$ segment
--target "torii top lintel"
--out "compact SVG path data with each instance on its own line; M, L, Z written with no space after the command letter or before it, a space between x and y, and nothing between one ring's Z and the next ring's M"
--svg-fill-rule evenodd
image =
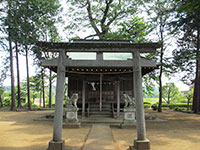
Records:
M36 44L37 46L42 48L44 50L42 51L54 52L58 52L62 50L64 50L68 52L123 52L133 52L137 50L141 53L153 53L157 50L156 49L161 47L161 44L159 43L137 43L137 44L132 41L128 40L72 40L74 41L64 42L37 42Z

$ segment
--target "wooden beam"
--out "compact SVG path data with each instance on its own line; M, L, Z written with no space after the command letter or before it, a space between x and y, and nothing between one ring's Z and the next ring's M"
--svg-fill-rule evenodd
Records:
M131 52L138 51L141 53L153 53L157 50L156 49L161 47L161 44L159 43L130 43L106 42L107 43L103 42L93 41L95 42L85 43L87 42L80 43L74 42L74 43L69 42L61 43L63 42L58 43L48 42L37 42L36 45L41 48L44 50L42 51L56 52L60 52L58 51L64 50L67 52Z
M65 59L63 62L65 67L97 67L97 68L101 67L105 68L114 67L130 67L134 66L135 62L136 61L131 59L125 60L77 60ZM58 64L58 59L53 59L49 60L43 60L42 62L42 66L46 67L57 66ZM156 67L156 62L143 58L141 58L141 66L150 67Z
M157 48L100 48L102 49L94 48L90 49L84 48L77 48L71 49L73 48L65 49L60 48L58 49L54 48L50 49L52 48L48 49L43 49L43 51L54 52L58 52L62 50L65 50L67 52L86 52L84 53L91 52L106 52L121 53L130 53L138 50L141 53L155 53Z

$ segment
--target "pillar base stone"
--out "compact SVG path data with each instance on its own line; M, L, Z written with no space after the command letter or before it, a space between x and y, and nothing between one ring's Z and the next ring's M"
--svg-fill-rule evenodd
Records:
M150 141L148 139L144 140L140 140L136 139L134 141L134 146L130 146L129 149L132 150L150 150Z
M56 141L51 140L49 143L49 145L48 150L65 150L65 141L64 140Z

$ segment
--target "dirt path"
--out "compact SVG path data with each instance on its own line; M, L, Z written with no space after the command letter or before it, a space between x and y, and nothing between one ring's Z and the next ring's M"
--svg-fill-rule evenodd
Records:
M86 142L84 147L83 150L114 150L116 149L115 146L110 128L110 126L108 125L96 124L95 123L92 127Z
M46 150L48 146L48 142L52 139L53 122L47 121L33 121L33 119L37 118L46 114L52 113L52 111L40 111L18 112L12 112L0 111L0 150ZM162 113L153 112L151 109L146 112L150 115L154 115L169 121L165 122L146 122L147 130L147 137L151 142L151 146L152 150L200 150L200 115L190 114L175 112L165 111ZM82 150L88 134L91 128L87 126L76 129L63 129L63 138L67 146L67 150ZM128 147L132 145L134 138L136 138L136 128L126 129L115 128L111 128L114 143L117 150L127 150Z

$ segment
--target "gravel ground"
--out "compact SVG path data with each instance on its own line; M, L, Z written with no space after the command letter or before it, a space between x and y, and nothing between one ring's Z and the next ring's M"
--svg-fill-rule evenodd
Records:
M48 146L48 142L52 139L53 126L53 122L49 121L34 121L34 119L47 114L52 113L52 111L34 111L12 112L7 111L3 110L5 111L0 111L0 150L46 150ZM168 120L167 122L146 122L147 132L147 137L151 142L151 149L154 150L199 150L200 144L200 115L181 113L179 112L165 111L162 113L158 113L151 110L147 110L147 114L156 116L160 118ZM67 150L81 150L87 138L90 128L89 126L84 126L78 129L63 129L63 138L67 146ZM122 129L116 127L112 127L111 129L114 142L115 142L115 147L119 150L127 150L129 146L133 146L133 141L136 137L136 128Z

